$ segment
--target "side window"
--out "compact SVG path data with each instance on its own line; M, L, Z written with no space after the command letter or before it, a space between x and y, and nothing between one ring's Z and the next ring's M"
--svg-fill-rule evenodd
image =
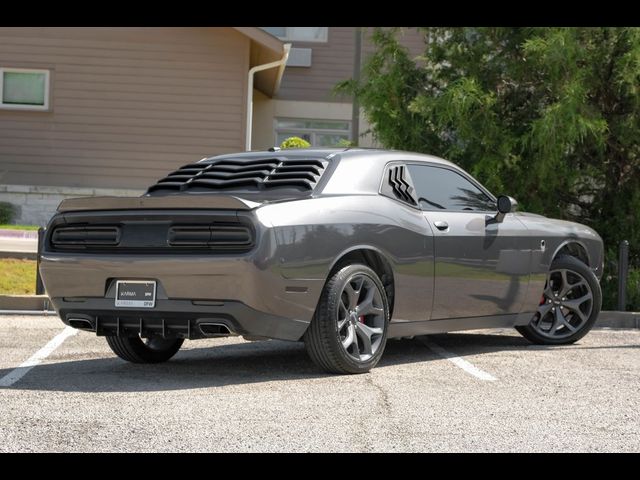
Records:
M496 209L495 203L483 192L461 175L449 169L424 165L409 164L407 166L416 190L415 196L422 210L459 210L482 211L492 211Z

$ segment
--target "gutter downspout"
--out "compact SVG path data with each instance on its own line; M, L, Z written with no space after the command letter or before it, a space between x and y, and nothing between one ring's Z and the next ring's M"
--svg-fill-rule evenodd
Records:
M280 84L280 80L288 58L291 44L283 44L284 50L282 58L276 61L265 64L253 66L248 73L247 106L246 119L246 129L245 150L250 152L252 141L252 130L253 108L253 93L254 77L255 73L277 67L280 67L275 88L276 92Z

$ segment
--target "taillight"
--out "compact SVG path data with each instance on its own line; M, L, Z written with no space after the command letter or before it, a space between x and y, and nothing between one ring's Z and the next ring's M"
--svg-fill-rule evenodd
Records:
M120 228L116 226L75 226L73 227L56 227L52 233L51 242L55 247L102 246L114 246L118 244L120 240Z
M205 226L175 226L170 228L168 234L168 244L171 246L195 246L225 248L242 248L252 246L252 235L250 230L247 226L229 225L214 225Z

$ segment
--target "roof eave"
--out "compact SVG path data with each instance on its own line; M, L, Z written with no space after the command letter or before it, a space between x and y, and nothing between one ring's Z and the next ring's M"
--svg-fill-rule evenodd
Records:
M276 61L286 57L288 53L288 49L285 43L274 36L257 27L232 27L251 40L249 68L259 65ZM256 73L255 82L255 88L271 98L278 92L284 71L284 64L280 67L271 69Z

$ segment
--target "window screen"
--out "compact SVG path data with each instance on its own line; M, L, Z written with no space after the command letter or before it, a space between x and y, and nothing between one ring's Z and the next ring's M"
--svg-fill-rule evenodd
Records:
M48 87L49 75L48 71L38 70L33 71L21 69L0 68L0 107L13 108L42 109L48 109Z

